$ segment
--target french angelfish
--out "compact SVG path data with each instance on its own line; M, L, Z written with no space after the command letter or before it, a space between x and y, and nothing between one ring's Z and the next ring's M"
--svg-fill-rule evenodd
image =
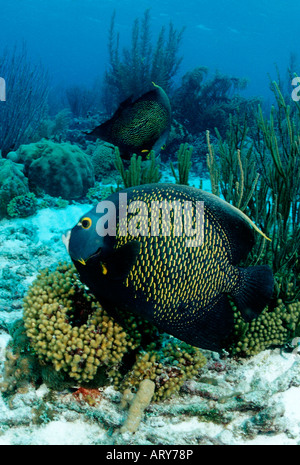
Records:
M127 194L126 202L116 193L107 198L116 207L97 214L97 207L92 208L63 239L82 282L86 284L102 305L112 316L129 312L136 314L153 323L158 329L190 344L201 348L218 351L222 349L234 326L233 310L229 303L228 296L234 301L246 321L250 321L262 311L271 297L274 283L271 269L267 266L239 267L239 262L247 256L254 244L254 225L248 217L227 202L210 193L188 186L169 184L149 184L122 190L121 194ZM169 209L170 230L169 231L162 213L159 218L159 234L151 234L152 211L155 203L165 201L170 205L183 205L187 201L195 214L196 201L203 202L203 240L201 245L188 246L186 241L191 239L182 226L181 216L176 214L174 208ZM124 236L124 214L120 225L120 211L127 211L128 234ZM116 225L116 234L104 235L108 224ZM135 201L143 201L146 208L129 207ZM144 234L137 235L137 231L129 228L131 221Z
M155 88L144 94L135 101L130 97L120 104L112 118L98 126L90 132L86 133L89 139L95 139L99 138L118 147L122 158L127 159L134 153L141 156L145 159L150 151L154 150L158 153L165 143L169 133L171 122L171 108L168 96L161 87L155 85Z

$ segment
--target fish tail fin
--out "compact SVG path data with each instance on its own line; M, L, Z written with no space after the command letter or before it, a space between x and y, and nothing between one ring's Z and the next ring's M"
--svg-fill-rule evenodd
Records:
M272 271L269 266L264 265L260 266L254 266L246 268L239 268L240 274L240 278L237 287L231 295L242 315L246 321L250 321L258 316L267 305L272 295L274 287L274 279Z

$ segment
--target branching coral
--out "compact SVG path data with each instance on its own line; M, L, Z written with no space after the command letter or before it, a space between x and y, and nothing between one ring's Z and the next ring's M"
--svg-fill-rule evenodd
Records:
M190 170L192 165L191 160L193 149L194 148L190 146L186 143L187 144L181 144L177 155L178 163L177 161L178 172L178 176L176 173L172 161L170 165L171 166L171 170L176 180L177 185L178 184L183 184L188 185L188 179Z

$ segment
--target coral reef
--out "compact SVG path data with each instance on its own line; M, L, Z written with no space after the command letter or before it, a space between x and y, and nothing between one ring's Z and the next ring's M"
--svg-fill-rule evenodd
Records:
M70 265L62 264L53 272L46 270L40 274L24 299L24 324L30 345L43 366L49 365L49 376L55 377L51 365L67 381L72 379L78 383L91 383L98 386L112 382L118 390L123 391L129 387L136 388L144 378L153 379L156 385L155 400L169 397L173 392L178 392L184 381L194 376L206 362L200 351L176 340L161 349L162 340L158 338L155 328L139 319L124 315L124 329L112 319L84 288L77 278L74 268ZM137 348L145 347L135 361L130 361ZM126 362L126 353L130 354ZM149 343L154 338L158 341Z
M0 390L6 395L12 394L16 391L20 392L28 390L28 384L37 382L40 375L40 369L37 357L29 350L29 341L25 333L23 321L19 320L11 326L10 333L12 338L6 348L6 359L4 365L4 371L3 380L0 384Z
M95 182L95 183L94 187L90 188L87 193L86 197L89 201L91 203L96 206L100 201L105 199L110 195L116 190L113 186L109 185L103 185L99 182Z
M187 144L181 144L179 149L178 152L177 156L178 162L177 160L178 176L176 173L172 161L171 164L171 169L174 176L177 184L183 184L188 185L188 179L190 170L192 165L191 160L193 149L194 148L190 146L186 143Z
M229 350L232 355L247 356L252 356L272 346L283 346L292 341L294 337L300 334L300 303L299 301L288 304L284 304L280 298L274 310L271 311L267 308L255 319L250 323L244 322L236 307L233 304L233 309L235 317L235 333L233 336L234 342Z
M201 368L206 365L206 360L199 349L180 341L175 344L171 342L166 345L166 341L158 341L149 345L144 353L139 354L132 368L124 378L121 384L121 390L132 388L137 388L144 379L148 378L155 382L155 391L153 397L153 401L160 401L169 397L174 393L178 392L186 380L191 379L196 376Z
M37 389L30 384L13 395L4 395L0 397L1 444L88 444L116 446L121 445L169 445L174 449L174 444L186 446L197 445L208 445L299 444L299 415L300 361L299 356L290 353L280 354L278 350L268 350L247 359L219 357L211 352L206 354L208 362L196 379L186 381L179 396L174 396L164 402L151 402L141 419L138 430L133 434L129 432L119 433L129 413L123 408L134 398L134 393L127 392L122 395L110 386L99 389L80 388L75 391L69 390L55 392L42 385Z
M25 164L25 167L30 183L42 189L47 193L53 196L60 196L65 199L77 199L83 197L86 193L88 189L94 185L94 171L92 163L90 159L78 146L67 143L55 143L49 140L43 140L43 141L20 146L17 152L19 157L19 161Z
M39 201L38 206L39 209L44 208L51 208L62 209L66 208L69 204L68 200L63 199L60 197L53 197L47 194L44 194L41 200Z
M24 174L22 170L22 165L17 164L10 160L4 159L0 159L0 218L7 215L7 206L15 197L19 196L28 195L29 193L28 181Z
M117 391L137 390L143 380L148 379L155 384L154 401L165 399L178 392L186 380L193 378L206 363L206 359L199 350L166 335L158 335L156 328L141 319L128 315L124 316L123 326L114 321L85 289L78 279L73 266L61 263L55 271L44 270L32 285L24 299L24 317L11 329L12 340L7 356L7 367L2 385L2 391L8 395L20 389L20 380L26 384L30 379L29 373L21 373L18 366L32 367L32 382L38 384L43 382L53 389L57 390L79 384L82 387L97 388L111 383ZM19 370L15 376L14 369Z
M43 139L51 139L60 142L65 137L71 121L70 112L68 109L63 109L56 114L54 118L48 118L41 121L34 134L32 138L32 142L37 142Z

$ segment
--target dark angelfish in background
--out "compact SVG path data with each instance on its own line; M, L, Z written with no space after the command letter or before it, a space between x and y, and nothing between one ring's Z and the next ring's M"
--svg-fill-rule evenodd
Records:
M165 143L169 133L171 122L171 108L168 96L161 87L155 85L155 88L144 94L135 101L130 97L120 104L112 118L100 125L90 132L86 133L89 139L101 139L118 147L122 158L127 159L134 153L146 159L148 154L152 149L158 154Z

